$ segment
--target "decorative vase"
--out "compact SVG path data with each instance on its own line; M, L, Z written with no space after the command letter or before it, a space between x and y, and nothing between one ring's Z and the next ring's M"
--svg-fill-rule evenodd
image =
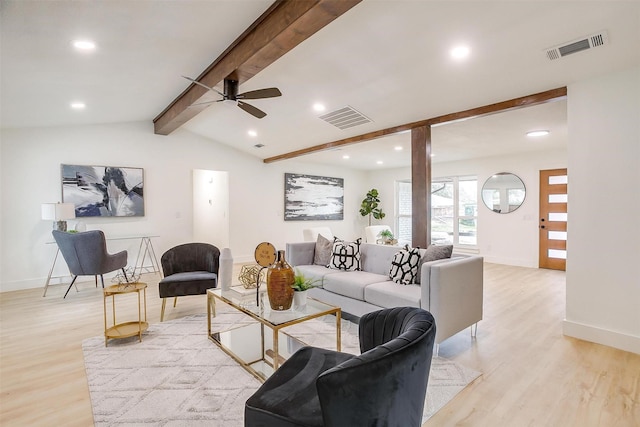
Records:
M285 251L279 249L276 262L268 268L267 275L267 291L271 308L275 310L281 311L290 309L294 295L294 291L291 286L294 282L294 271L290 265L285 261Z
M306 290L304 291L294 291L293 301L294 305L294 307L302 307L306 305L307 301L307 295L308 291Z
M219 282L221 286L222 290L226 291L230 289L232 280L233 263L233 259L230 248L223 248L220 253L219 262Z

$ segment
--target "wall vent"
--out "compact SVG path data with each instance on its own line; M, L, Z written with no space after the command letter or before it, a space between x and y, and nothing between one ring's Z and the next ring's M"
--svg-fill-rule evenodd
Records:
M352 127L371 122L371 120L350 106L347 106L320 116L319 118L336 127L342 130Z
M551 48L545 49L548 60L556 60L571 54L579 52L597 47L602 46L608 43L608 37L607 32L604 30L597 33Z

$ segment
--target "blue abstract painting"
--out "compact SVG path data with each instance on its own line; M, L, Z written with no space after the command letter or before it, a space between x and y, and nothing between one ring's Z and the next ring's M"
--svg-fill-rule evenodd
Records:
M144 216L143 180L144 176L143 168L137 168L102 166L63 165L61 166L62 184L62 198L65 203L74 203L76 217L121 217Z
M284 221L321 220L344 220L344 178L339 178L285 173L285 198Z

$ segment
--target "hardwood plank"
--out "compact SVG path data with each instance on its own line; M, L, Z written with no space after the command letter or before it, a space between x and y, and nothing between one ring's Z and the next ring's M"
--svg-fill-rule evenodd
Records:
M485 263L485 291L484 320L480 322L476 339L470 338L469 329L460 333L440 345L440 355L482 372L482 376L464 390L429 420L423 426L613 426L628 427L640 425L640 355L563 336L562 325L565 309L565 273L561 271L516 267ZM71 291L66 300L62 299L66 286L53 285L44 299L41 288L0 293L0 426L92 426L93 420L81 346L82 339L101 335L103 328L102 292L91 281L79 284L80 292ZM169 303L165 317L169 320L192 314L206 314L206 296L179 297L176 309ZM158 277L148 273L142 280L148 283L147 301L149 323L159 323L161 301L157 292ZM137 299L122 299L117 302L118 313L136 313Z

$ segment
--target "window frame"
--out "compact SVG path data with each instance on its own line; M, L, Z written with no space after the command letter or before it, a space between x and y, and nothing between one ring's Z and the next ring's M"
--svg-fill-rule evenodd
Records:
M477 176L471 175L462 175L458 176L449 176L434 178L431 180L431 184L444 183L451 183L453 187L453 202L454 206L453 213L453 243L454 247L459 247L470 250L477 250L478 246L478 181ZM460 181L476 181L476 200L475 215L459 215L460 189ZM398 239L403 239L404 237L401 233L401 229L400 225L401 219L411 219L413 214L401 214L400 204L401 200L400 195L401 191L400 186L406 184L411 184L411 179L395 180L395 188L396 192L395 203L395 216L394 221L398 235ZM460 243L460 220L475 220L476 244ZM431 217L433 220L433 207L432 205Z

